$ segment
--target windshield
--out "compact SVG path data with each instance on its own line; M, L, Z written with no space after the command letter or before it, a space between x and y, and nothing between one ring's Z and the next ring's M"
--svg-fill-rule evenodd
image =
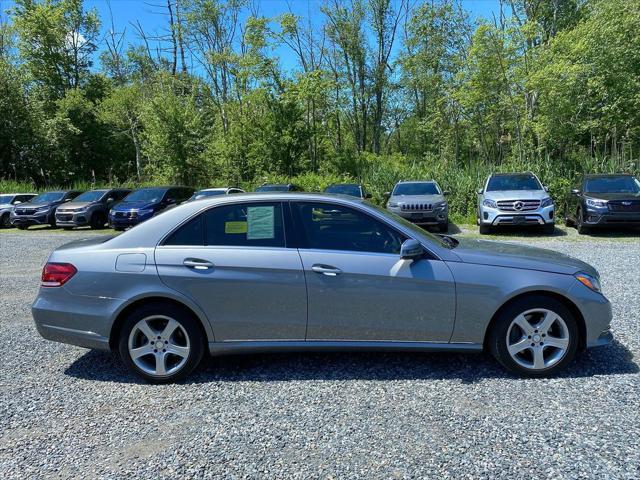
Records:
M401 217L377 205L370 204L370 206L385 216L404 226L407 229L417 234L417 236L422 236L427 238L438 245L445 248L452 248L451 244L446 242L440 237L432 233Z
M392 194L393 196L404 195L436 195L441 193L439 189L435 183L431 182L423 182L419 183L405 183L397 184L394 189Z
M343 184L344 185L331 185L325 188L324 193L340 194L347 195L357 197L361 197L361 193L359 185Z
M528 190L543 190L542 186L536 177L530 174L519 174L517 175L502 175L492 176L489 181L486 190L490 191Z
M264 185L257 188L255 192L270 192L268 191L284 192L289 191L289 186L287 185Z
M64 197L65 193L63 192L49 192L38 195L29 202L36 204L41 203L48 203L58 201Z
M195 200L207 197L221 195L225 195L226 191L222 189L220 190L202 190L195 193L190 199L191 200Z
M100 200L108 191L106 190L94 190L83 193L74 199L75 202L92 202Z
M13 195L0 195L0 204L10 204L14 197Z
M618 177L605 177L589 178L585 180L584 191L588 193L640 193L640 181L632 176L620 176Z
M155 203L160 201L164 195L167 190L158 188L152 188L148 189L143 189L135 191L128 195L124 200L126 202L140 202Z

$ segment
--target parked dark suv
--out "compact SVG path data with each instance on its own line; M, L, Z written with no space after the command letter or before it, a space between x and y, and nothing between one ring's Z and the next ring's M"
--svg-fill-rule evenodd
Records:
M125 228L134 226L169 208L171 208L189 199L194 192L193 188L177 186L170 187L150 187L137 190L131 193L120 203L110 210L108 220L109 225L116 230L124 230Z
M368 199L373 196L369 193L368 193L363 185L359 184L333 184L328 186L324 189L324 193L337 194L345 195L363 199Z
M109 210L124 199L131 191L130 189L96 189L84 193L75 198L73 201L59 207L56 212L56 225L68 229L78 226L89 226L93 229L103 228L106 224Z
M290 184L264 184L254 190L257 192L300 192L304 190L301 187L297 185L289 183Z
M82 192L74 190L69 191L55 191L43 193L39 195L27 202L20 204L13 209L10 218L11 223L19 229L25 229L33 225L44 225L48 224L55 228L56 224L55 213L59 206L72 200Z
M580 186L572 190L565 209L565 220L568 225L574 225L580 234L587 233L590 228L609 226L640 226L640 180L632 175L624 174L610 174L608 175L585 175L580 182Z

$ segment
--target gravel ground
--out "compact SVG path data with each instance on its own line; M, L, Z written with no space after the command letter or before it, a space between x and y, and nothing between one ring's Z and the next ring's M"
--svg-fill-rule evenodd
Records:
M164 386L146 385L131 375L110 355L45 341L37 335L28 309L37 291L39 273L49 251L81 234L28 233L0 235L0 478L57 477L155 477L380 478L432 477L443 478L640 478L640 377L637 363L640 347L637 325L639 316L640 240L632 237L607 241L601 238L564 241L563 237L526 239L534 245L559 250L590 262L601 271L605 292L614 305L616 343L583 355L558 379L528 380L510 377L487 355L431 354L314 354L260 355L211 360L185 384Z

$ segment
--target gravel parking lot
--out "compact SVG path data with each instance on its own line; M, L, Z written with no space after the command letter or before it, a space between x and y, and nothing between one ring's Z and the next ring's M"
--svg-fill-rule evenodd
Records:
M638 315L640 308L640 239L631 236L620 238L533 238L522 240L537 246L559 250L592 263L602 274L604 291L613 303L616 341L612 345L583 354L559 379L525 380L507 375L488 355L430 354L313 354L259 355L211 360L185 384L157 386L140 383L113 356L41 340L33 325L29 309L38 287L40 270L49 252L58 245L90 233L62 234L30 232L0 234L0 478L57 477L259 477L278 478L353 477L524 478L531 477L576 478L640 478L640 395Z

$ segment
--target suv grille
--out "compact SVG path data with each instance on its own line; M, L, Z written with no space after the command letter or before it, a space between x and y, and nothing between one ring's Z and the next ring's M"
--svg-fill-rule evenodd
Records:
M432 204L428 203L408 203L404 204L400 205L402 211L431 211L433 208Z
M608 203L610 211L617 212L640 212L640 200L632 200L630 201L611 201Z
M497 202L498 207L501 211L516 212L524 212L537 210L540 206L540 200L502 200Z
M15 209L15 213L18 215L34 215L36 211L35 209Z

